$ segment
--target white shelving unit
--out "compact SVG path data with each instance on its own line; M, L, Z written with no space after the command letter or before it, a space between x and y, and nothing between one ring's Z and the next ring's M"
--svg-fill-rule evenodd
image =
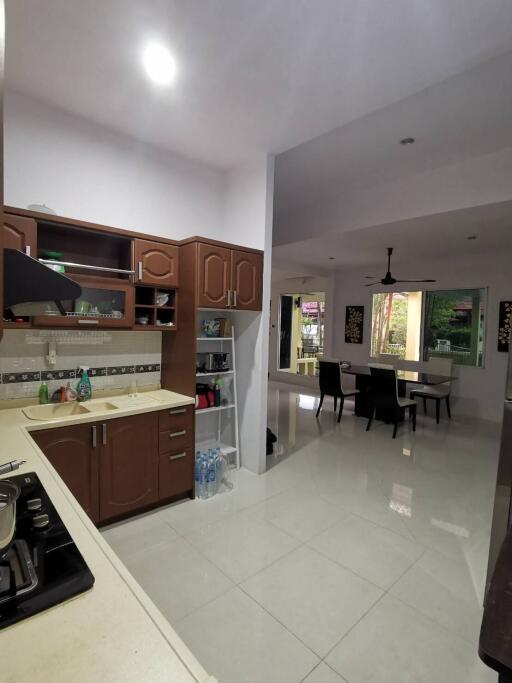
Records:
M237 470L240 466L240 455L238 421L237 386L235 342L235 328L231 326L231 337L197 337L197 352L204 352L217 350L221 353L230 353L231 359L231 369L227 371L202 373L196 373L196 378L205 377L212 377L233 375L232 390L233 404L196 410L197 423L201 415L217 413L216 438L202 440L196 438L196 449L205 450L212 447L220 447L222 453L230 463L233 459ZM233 420L234 444L225 443L221 439L224 420ZM211 313L211 309L205 309Z

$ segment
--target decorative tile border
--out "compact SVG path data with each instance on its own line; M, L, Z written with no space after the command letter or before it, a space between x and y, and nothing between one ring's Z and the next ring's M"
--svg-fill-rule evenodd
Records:
M0 377L1 384L12 384L17 383L32 382L75 379L80 377L79 368L74 369L57 370L49 371L21 372L3 373ZM132 365L90 368L87 373L92 378L133 374L161 372L161 364L143 364L141 365Z
M41 371L35 372L6 373L2 373L2 383L5 384L20 383L29 382L40 381L41 377Z
M44 381L74 379L76 375L75 370L55 370L53 371L41 371L41 375L40 380Z

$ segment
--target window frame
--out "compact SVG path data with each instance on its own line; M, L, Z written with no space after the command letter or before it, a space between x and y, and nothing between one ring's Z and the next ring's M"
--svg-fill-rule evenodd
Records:
M471 291L480 290L483 294L483 309L484 319L482 328L483 332L482 364L464 364L453 360L453 364L462 367L481 369L485 369L486 365L488 336L488 320L489 290L488 286L481 286L469 287L466 286L462 287L441 287L434 289L416 289L410 291L422 291L422 297L419 341L419 357L417 361L413 360L401 359L401 362L412 363L416 363L429 362L425 357L426 305L429 292ZM372 355L373 325L373 297L379 294L400 293L404 291L399 289L386 292L379 291L372 292L371 304L370 309L371 313L370 320L370 358L377 359L378 357Z

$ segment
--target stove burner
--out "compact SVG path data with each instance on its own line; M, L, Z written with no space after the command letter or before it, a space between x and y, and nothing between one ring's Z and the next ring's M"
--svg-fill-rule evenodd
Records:
M0 604L15 597L17 597L34 589L38 583L38 579L32 561L27 543L22 540L15 540L13 544L0 564Z
M0 629L51 607L91 588L94 583L94 578L42 485L35 473L8 477L22 489L17 503L15 539L9 549L0 560Z

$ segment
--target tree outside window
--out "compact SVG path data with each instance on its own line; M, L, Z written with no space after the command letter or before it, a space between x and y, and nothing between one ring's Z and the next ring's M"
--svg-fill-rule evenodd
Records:
M390 354L406 360L419 360L420 351L421 316L422 308L422 292L388 292L373 294L371 356L378 359L382 354Z

